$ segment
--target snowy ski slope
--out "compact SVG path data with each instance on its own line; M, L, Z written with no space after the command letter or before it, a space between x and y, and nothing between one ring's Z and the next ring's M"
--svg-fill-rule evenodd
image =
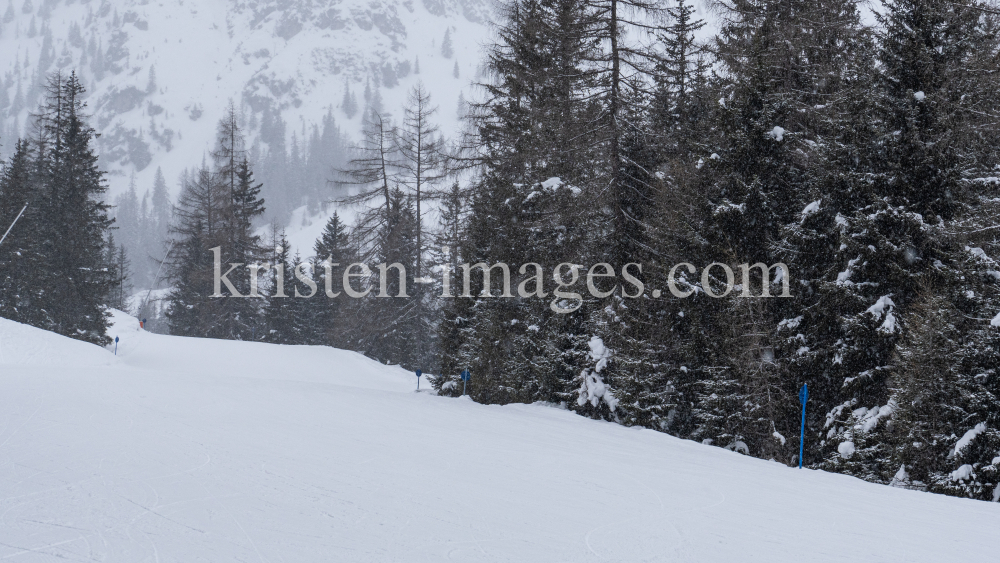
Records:
M589 420L546 406L487 406L415 392L413 375L348 352L316 347L292 347L162 336L141 332L133 319L118 314L112 334L121 337L118 354L0 319L0 561L217 562L625 562L942 562L995 560L1000 505L938 496L868 484L843 476L795 469L647 431Z

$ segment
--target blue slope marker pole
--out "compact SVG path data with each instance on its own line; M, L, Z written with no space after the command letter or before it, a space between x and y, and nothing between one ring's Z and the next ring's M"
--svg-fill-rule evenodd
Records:
M802 414L800 436L800 445L799 466L800 470L803 466L804 440L805 435L806 413L806 405L808 398L808 389L807 384L804 384L799 392L799 399L802 406Z
M419 369L417 369L415 373L416 373L417 381L417 391L419 391L420 378L422 374L422 371Z
M115 355L117 355L117 348L119 340L119 338L117 335L115 338Z
M464 396L466 393L466 387L467 383L471 376L471 375L468 369L461 371L461 378L463 382L463 391L462 395Z

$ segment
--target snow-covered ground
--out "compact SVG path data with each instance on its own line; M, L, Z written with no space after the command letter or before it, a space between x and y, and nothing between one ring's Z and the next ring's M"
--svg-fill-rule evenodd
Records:
M120 337L118 354L0 319L0 561L155 561L350 562L491 561L533 562L644 561L721 562L846 561L910 562L987 561L995 557L1000 505L870 485L845 476L795 469L647 431L587 420L559 409L542 406L487 406L415 392L413 375L352 353L319 347L292 347L162 336L141 332L134 320L119 314L111 335Z

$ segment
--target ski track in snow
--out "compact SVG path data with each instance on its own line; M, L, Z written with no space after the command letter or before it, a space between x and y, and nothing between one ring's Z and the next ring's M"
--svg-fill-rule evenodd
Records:
M490 406L414 392L413 374L344 351L159 336L140 331L131 318L115 315L120 355L0 319L0 536L0 561L117 561L142 562L241 561L265 563L327 561L587 562L862 561L934 563L991 558L1000 505L871 485L845 476L795 469L647 431L589 420L552 407L528 405Z

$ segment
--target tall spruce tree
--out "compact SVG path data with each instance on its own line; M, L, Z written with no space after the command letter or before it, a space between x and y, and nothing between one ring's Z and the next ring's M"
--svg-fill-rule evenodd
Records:
M434 238L434 247L430 251L431 263L436 265L442 277L441 285L433 290L443 292L445 282L454 291L461 287L460 266L466 242L468 207L465 200L467 195L456 180L447 191L442 195L437 228ZM462 342L462 328L471 315L469 299L439 299L435 310L437 323L436 327L440 361L440 374L431 381L438 393L458 392L460 380L456 377L465 369L459 358ZM452 385L444 388L450 381Z
M705 95L704 81L707 73L707 47L696 40L696 33L705 26L705 21L694 18L695 8L685 0L677 0L676 4L665 10L670 23L656 34L662 51L655 63L653 71L653 79L656 85L652 101L651 116L653 135L661 140L659 148L660 158L689 154L693 148L700 122L704 121L707 111L704 107Z
M105 266L110 273L112 280L106 302L109 307L127 312L132 310L131 296L133 287L132 282L132 271L127 249L123 244L116 244L113 235L109 233L105 259Z
M43 318L42 327L64 335L98 344L111 342L106 333L108 314L104 305L112 280L104 261L105 235L112 222L108 215L109 206L102 200L106 189L104 174L99 168L97 155L93 147L94 131L86 122L84 90L75 73L68 76L57 74L49 76L42 105L35 119L36 143L36 180L39 184L37 215L29 220L43 220L39 250L41 257L40 279L35 280L46 289L31 306L39 308Z
M146 246L144 242L145 218L142 213L135 183L134 173L126 191L115 199L115 230L122 245L126 247L127 255L135 261L145 257ZM146 279L141 279L139 283L145 285Z
M158 167L155 175L151 198L150 219L150 228L152 232L150 249L156 259L161 258L164 252L171 220L171 212L172 208L166 182L161 168Z
M712 91L708 83L706 47L696 42L695 34L705 23L693 18L694 8L684 1L666 9L667 22L657 33L658 44L650 78L655 87L649 98L648 110L635 108L644 97L633 91L633 102L626 114L631 127L624 148L628 163L623 176L631 193L628 211L633 223L632 260L644 268L637 276L646 283L667 279L672 265L691 261L705 263L702 233L705 223L704 205L710 182L697 163L706 155L713 141ZM604 342L614 350L603 376L618 398L618 418L624 424L645 426L689 437L694 429L694 409L701 390L697 384L702 368L714 365L708 360L711 340L702 337L705 319L711 317L704 293L682 300L672 298L660 281L658 289L666 298L626 300L619 295L603 321ZM692 289L682 282L684 291Z
M265 211L263 200L260 196L262 185L256 182L245 150L238 114L231 103L217 130L217 144L212 154L214 167L210 169L206 163L185 182L174 214L177 220L172 232L178 249L169 260L175 285L171 295L171 307L168 316L175 334L244 340L252 339L260 325L261 304L259 299L253 298L251 266L260 263L265 255L259 236L254 233L254 223ZM217 252L222 274L237 264L228 278L236 291L232 296L226 287L220 287L223 297L214 297L214 267Z
M473 159L481 165L481 176L471 188L467 239L461 255L468 264L509 264L513 268L535 262L549 273L559 263L587 264L595 241L605 232L597 219L600 208L591 204L599 199L600 143L594 143L593 134L603 108L592 94L598 80L587 62L597 56L598 39L588 34L593 20L582 3L573 1L547 2L528 0L507 5L497 43L488 55L487 99L472 106L471 114L475 130ZM471 368L478 378L470 391L475 399L486 402L535 401L563 401L575 395L587 348L585 323L593 305L590 301L566 301L570 314L559 314L545 297L552 283L533 266L526 266L524 271L513 270L511 285L515 289L521 276L535 277L534 298L497 298L500 270L491 270L491 292L485 292L485 273L479 267L470 271L469 294L451 304L458 309L468 306L474 315L455 310L445 314L466 320L455 331L462 344L451 345L443 364Z
M360 315L366 319L361 325L361 349L368 355L383 362L401 365L408 368L431 368L422 364L428 359L420 354L421 350L430 348L428 340L435 335L422 331L415 300L410 297L414 285L413 278L417 259L416 236L417 227L413 201L398 188L394 188L390 197L387 222L380 228L372 262L386 266L385 273L376 268L368 280L368 292L360 305Z
M869 152L873 155L871 172L861 193L868 197L853 216L844 215L841 240L843 262L837 280L841 295L835 309L843 320L841 343L834 360L845 367L839 395L827 417L823 468L848 472L872 481L889 482L899 467L891 459L891 437L881 419L889 419L894 409L889 381L909 327L911 305L918 302L921 287L934 286L941 270L961 265L963 245L949 236L950 225L968 199L966 178L991 151L982 150L980 140L963 146L963 137L978 125L967 94L982 89L979 50L995 51L995 38L984 33L982 12L940 0L888 1L878 40L877 57L880 63L872 112L878 120ZM926 331L923 337L947 350L950 345L946 326L937 337ZM917 377L908 380L916 384L927 379ZM945 284L941 291L954 291Z
M351 328L351 314L354 303L342 291L343 272L350 265L356 262L356 253L351 246L348 229L341 219L338 213L334 212L314 246L316 275L316 281L319 286L317 294L309 302L309 306L313 311L317 330L320 334L319 343L339 348L352 349L356 344Z
M700 439L731 440L711 435L711 421L721 416L744 421L740 439L750 453L794 463L798 455L788 438L797 434L796 390L809 382L814 412L827 413L837 392L823 373L836 369L834 343L826 315L814 315L820 284L836 280L840 229L836 217L851 215L858 201L848 192L868 170L857 156L858 145L869 130L845 108L862 108L870 90L871 47L854 5L847 2L740 2L733 3L717 40L719 60L724 70L718 77L718 148L703 161L707 176L718 178L717 188L709 189L706 260L727 263L740 274L739 264L787 262L793 279L791 298L773 299L754 297L764 290L774 295L782 293L787 272L745 270L732 297L714 302L701 315L723 337L711 355L704 381L705 404L697 408L704 425L695 432ZM735 400L729 408L709 400L728 384ZM812 437L819 433L822 417L808 424ZM719 331L725 325L742 327L740 331ZM725 412L734 405L744 405L738 412Z
M283 231L273 237L274 249L271 259L272 270L271 283L264 312L265 341L277 344L305 344L310 342L315 327L310 326L306 300L311 291L306 285L298 280L295 274L300 261L298 256L292 257L287 237ZM310 273L304 272L307 278L311 280Z
M182 177L181 192L174 212L175 222L169 231L173 239L172 250L167 259L167 275L172 287L167 314L172 334L184 336L223 337L229 332L219 325L219 310L230 298L212 298L214 282L213 275L214 258L210 249L223 243L222 217L223 194L206 163L199 169Z

